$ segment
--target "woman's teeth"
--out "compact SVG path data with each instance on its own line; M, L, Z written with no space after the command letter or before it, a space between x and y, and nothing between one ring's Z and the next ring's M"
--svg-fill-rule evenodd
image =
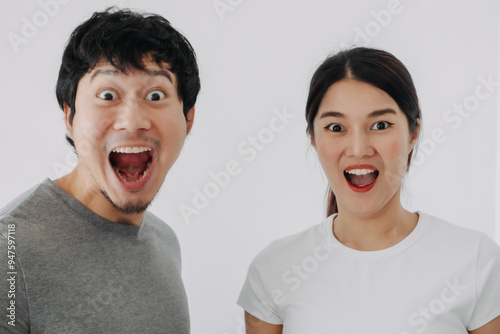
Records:
M346 173L357 175L366 175L370 173L374 173L375 172L374 170L366 169L354 169L346 171Z

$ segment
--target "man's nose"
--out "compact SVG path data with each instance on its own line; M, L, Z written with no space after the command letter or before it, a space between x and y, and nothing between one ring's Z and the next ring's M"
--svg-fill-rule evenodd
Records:
M131 133L134 133L140 130L147 130L151 128L151 121L148 114L147 110L144 109L137 100L135 97L126 101L118 108L116 120L114 126L115 130L124 130Z

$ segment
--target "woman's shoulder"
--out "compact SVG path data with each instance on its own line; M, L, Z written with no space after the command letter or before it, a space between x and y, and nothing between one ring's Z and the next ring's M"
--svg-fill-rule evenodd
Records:
M447 240L454 241L477 241L484 237L486 233L467 227L461 226L430 214L419 212L420 220L424 221L427 226L428 224L429 231L428 235L433 235L437 237L441 237L445 236Z
M282 263L284 259L293 258L307 254L314 250L319 245L324 245L327 241L327 231L329 231L333 220L333 215L324 219L319 223L312 226L302 231L274 240L267 246L258 253L254 260L254 263L263 261L268 263L276 261Z
M481 248L487 248L498 253L500 252L500 246L484 232L455 224L429 214L423 213L419 213L420 216L425 222L428 227L425 237L426 241L434 241L434 243L439 244L441 248L454 248L464 250L478 250Z

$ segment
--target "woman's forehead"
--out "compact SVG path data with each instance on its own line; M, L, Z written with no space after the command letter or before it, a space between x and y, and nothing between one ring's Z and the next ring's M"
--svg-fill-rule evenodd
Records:
M321 102L318 110L318 114L326 112L334 113L338 113L337 116L346 118L358 116L371 117L389 113L392 114L403 114L398 105L390 95L384 91L370 84L356 80L348 79L344 79L331 85L325 94ZM393 112L382 112L390 110Z

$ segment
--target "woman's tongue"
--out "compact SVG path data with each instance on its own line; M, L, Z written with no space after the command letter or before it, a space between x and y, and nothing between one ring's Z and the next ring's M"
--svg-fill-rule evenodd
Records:
M144 174L148 168L149 164L150 156L148 152L134 153L121 153L113 152L110 156L110 161L115 171L120 176L123 181L128 182L133 182L138 181L143 178Z
M365 175L359 175L351 174L347 173L346 176L347 181L351 184L357 187L362 187L370 184L375 181L375 180L377 176L375 172L372 172Z

